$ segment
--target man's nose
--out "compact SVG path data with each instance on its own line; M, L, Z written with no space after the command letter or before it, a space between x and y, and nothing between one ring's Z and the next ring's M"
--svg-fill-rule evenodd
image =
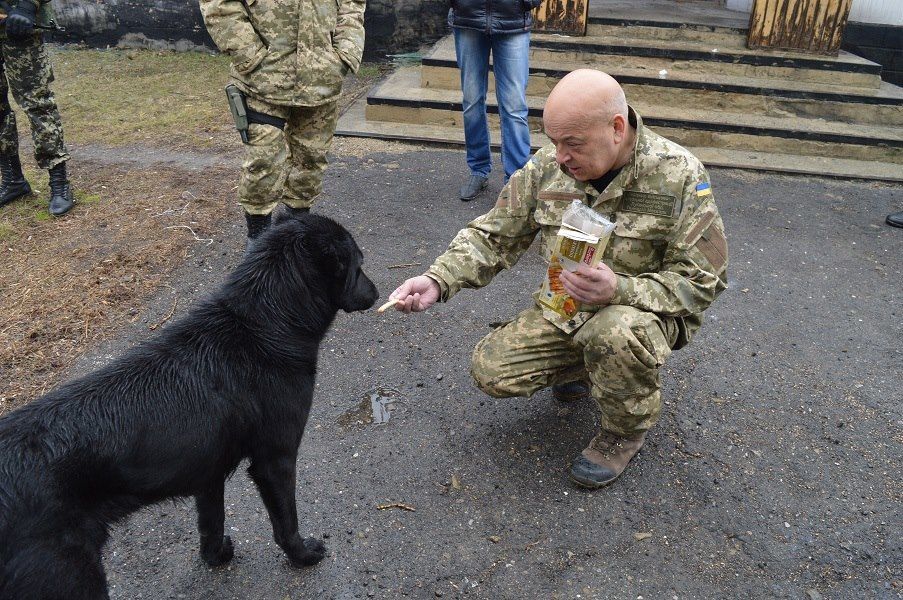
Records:
M558 145L560 146L556 146L556 162L560 165L565 164L570 158L569 154L567 150L566 146Z

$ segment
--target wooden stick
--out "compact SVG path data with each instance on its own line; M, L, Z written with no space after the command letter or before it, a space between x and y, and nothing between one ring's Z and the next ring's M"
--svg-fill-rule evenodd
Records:
M408 511L415 512L416 508L410 505L404 503L398 502L389 503L378 505L377 508L379 510L383 510L391 508L397 508Z
M377 310L378 313L383 313L391 307L397 304L403 304L404 302L403 300L395 298L391 298L391 299L379 307Z

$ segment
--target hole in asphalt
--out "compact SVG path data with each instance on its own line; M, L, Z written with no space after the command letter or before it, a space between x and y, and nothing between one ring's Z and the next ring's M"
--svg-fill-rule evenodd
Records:
M378 387L363 393L357 405L339 417L338 422L344 428L374 424L383 424L388 422L396 403L403 400L401 393L394 389L385 387Z

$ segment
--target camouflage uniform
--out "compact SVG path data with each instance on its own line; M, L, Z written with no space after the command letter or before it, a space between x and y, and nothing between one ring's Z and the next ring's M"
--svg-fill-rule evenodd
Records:
M219 48L232 57L231 79L246 95L250 109L286 120L285 132L273 126L254 124L249 127L249 142L239 187L240 202L248 214L269 214L280 200L295 208L309 208L322 189L322 174L326 166L326 157L336 125L337 102L345 74L359 68L363 52L365 0L199 0L207 29Z
M40 32L24 40L8 40L4 28L0 28L0 120L0 154L7 156L18 155L18 133L15 115L11 108L8 97L11 90L14 99L28 117L31 128L35 159L41 169L50 169L70 159L64 144L61 117L50 84L54 79L51 63L44 46ZM36 23L47 25L52 18L50 0L42 0L39 5ZM19 2L12 2L15 7Z
M440 285L442 301L446 301L461 289L483 287L502 269L513 266L541 230L543 255L547 262L566 206L577 198L617 224L602 259L619 277L616 291L608 306L578 305L578 312L569 320L536 305L481 340L473 352L472 373L480 388L495 397L527 396L550 385L587 378L601 412L602 428L623 436L647 430L657 421L661 407L659 369L673 350L686 344L702 324L702 313L726 286L727 249L722 221L712 195L708 175L700 162L684 148L644 128L640 117L631 107L628 117L638 132L633 156L602 194L589 183L576 181L557 166L553 145L539 150L525 167L514 174L500 194L496 207L463 228L426 273Z

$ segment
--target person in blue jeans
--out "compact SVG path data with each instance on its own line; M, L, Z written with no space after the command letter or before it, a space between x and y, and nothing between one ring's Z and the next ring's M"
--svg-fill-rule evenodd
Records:
M531 152L526 90L529 73L530 30L533 22L531 10L541 4L542 0L452 0L448 21L454 32L457 63L460 71L463 96L463 114L467 162L471 175L459 192L462 201L471 201L486 187L491 168L490 140L486 104L490 55L492 59L501 126L501 155L506 182L511 175L526 164Z

